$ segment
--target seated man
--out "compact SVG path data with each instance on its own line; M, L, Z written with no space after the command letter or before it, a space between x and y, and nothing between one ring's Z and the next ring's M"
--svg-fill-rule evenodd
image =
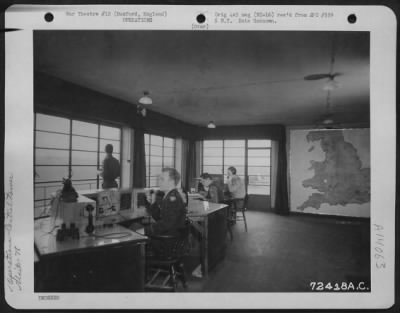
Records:
M204 196L204 198L210 202L217 203L222 203L224 199L223 191L221 189L213 180L211 175L207 173L204 173L200 176L202 180L201 182L203 186L204 190L205 191L200 191L200 194Z
M245 186L243 182L240 178L240 177L236 175L236 171L237 172L235 167L232 166L228 168L228 176L227 185L232 199L244 199L244 198L246 194Z
M145 227L145 235L175 235L179 234L179 230L185 228L186 214L186 208L185 203L179 191L177 186L180 181L180 175L178 171L172 168L164 168L159 178L160 190L155 196L153 202L148 209L148 211L152 216L155 222Z

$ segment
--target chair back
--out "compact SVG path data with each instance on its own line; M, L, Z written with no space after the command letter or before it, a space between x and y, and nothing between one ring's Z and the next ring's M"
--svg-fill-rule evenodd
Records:
M189 230L189 225L187 221L185 227L179 229L177 234L171 235L150 235L151 243L151 249L154 257L161 261L172 261L177 260L182 257L185 253L187 249Z

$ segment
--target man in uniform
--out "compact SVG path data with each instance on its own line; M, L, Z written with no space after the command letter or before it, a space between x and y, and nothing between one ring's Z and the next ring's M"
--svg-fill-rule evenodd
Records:
M147 226L144 232L149 235L175 235L179 234L179 230L185 228L186 212L186 206L178 189L178 184L180 181L180 174L176 169L170 168L164 168L159 178L160 191L164 193L163 198L153 202L149 211L153 218L154 222ZM154 210L154 205L158 206L159 210Z
M214 182L212 177L209 173L204 173L200 176L201 180L204 190L199 192L207 200L214 203L222 203L224 199L224 197L222 189Z
M120 175L120 162L112 155L113 151L113 147L111 144L107 144L105 147L106 156L103 161L103 166L101 174L102 178L103 176L103 181L102 188L106 189L111 188L118 188L118 184L117 184L116 180Z

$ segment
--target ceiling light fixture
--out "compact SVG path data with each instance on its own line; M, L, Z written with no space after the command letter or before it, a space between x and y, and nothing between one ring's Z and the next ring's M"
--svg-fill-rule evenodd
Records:
M212 121L210 121L207 126L207 128L213 129L217 127L216 126L214 122Z
M137 109L137 114L139 114L145 117L147 113L146 105L150 105L153 103L151 98L149 97L149 93L148 91L144 91L143 96L138 100Z
M138 102L140 103L138 104L145 105L151 105L153 102L151 98L149 97L149 93L148 91L144 91L144 95L140 98Z

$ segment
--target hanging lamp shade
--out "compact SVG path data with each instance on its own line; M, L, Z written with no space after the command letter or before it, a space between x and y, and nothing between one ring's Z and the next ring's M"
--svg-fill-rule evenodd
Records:
M151 105L153 102L151 98L149 96L149 92L147 91L145 91L143 96L138 100L139 104L146 105Z
M214 122L212 121L210 121L207 126L207 128L213 129L217 127L216 126Z

